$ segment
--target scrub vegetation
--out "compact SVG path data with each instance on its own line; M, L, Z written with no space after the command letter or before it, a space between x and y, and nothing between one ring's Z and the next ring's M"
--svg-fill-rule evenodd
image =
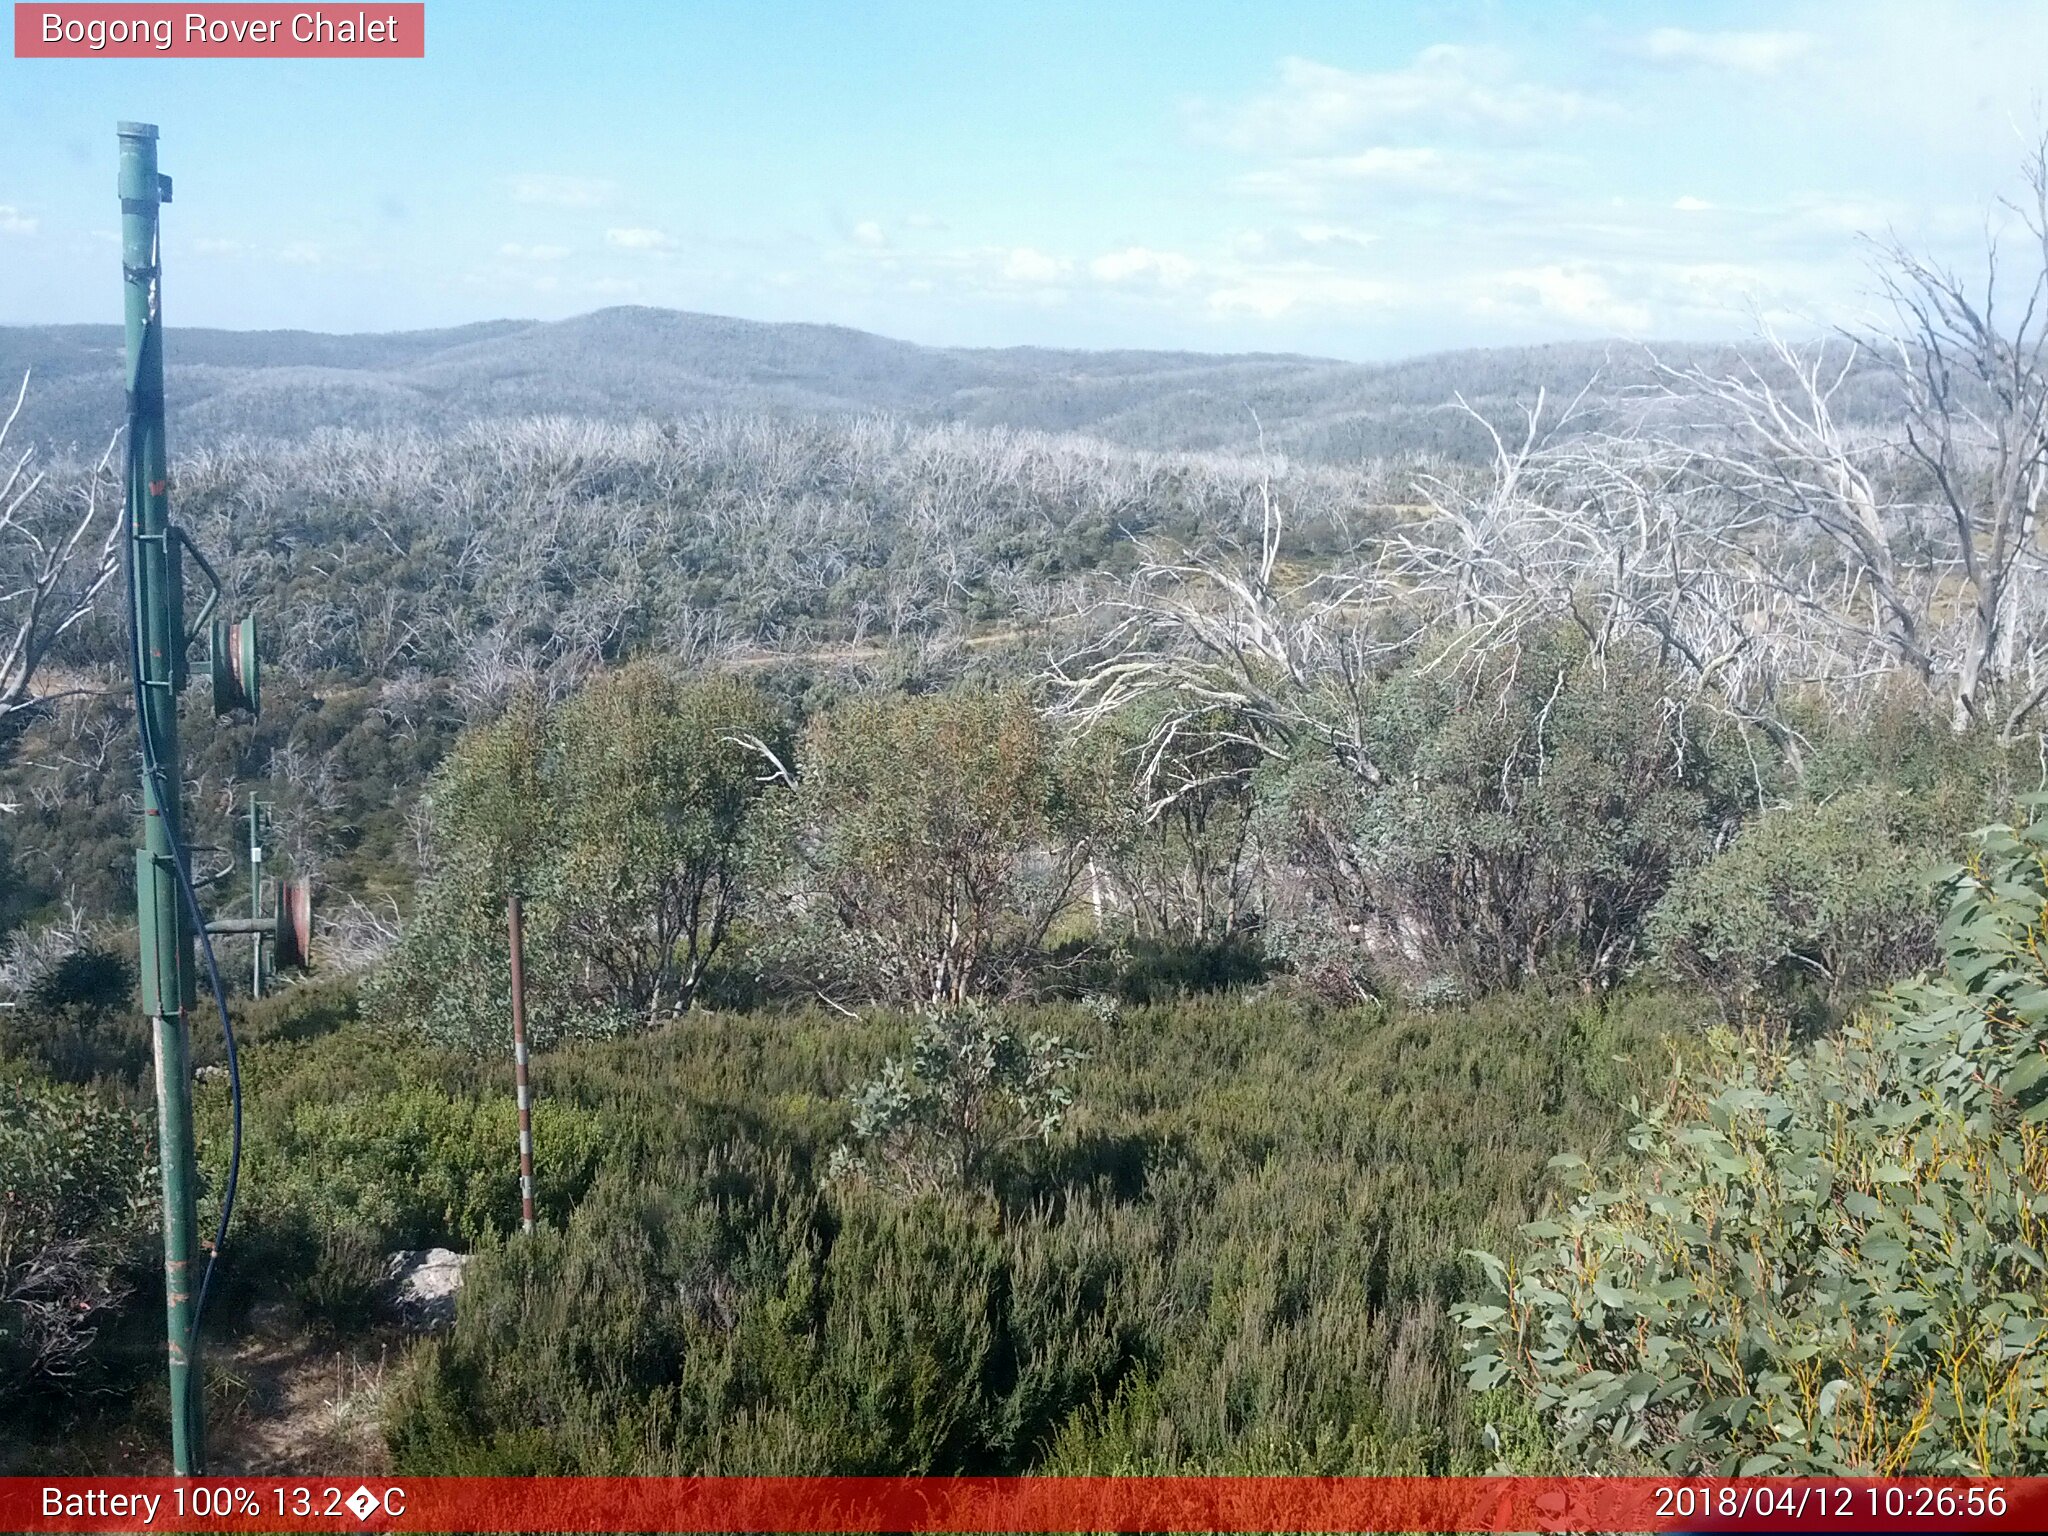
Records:
M376 1403L384 1447L404 1472L745 1472L2048 1471L2048 1318L2041 1310L2048 1028L2048 566L2036 520L2048 466L2048 368L2036 306L2016 335L1986 320L1954 277L1892 252L1889 333L1639 359L1583 394L1497 390L1527 358L1440 360L1470 398L1412 434L1390 408L1373 456L1294 452L1328 423L1276 413L1271 438L1171 444L959 420L988 356L922 357L923 408L634 412L609 405L205 443L174 470L181 515L273 636L265 715L187 734L191 839L227 850L252 787L276 801L274 857L321 882L320 973L260 1000L238 995L248 1120L239 1209L210 1328L289 1328L348 1349L382 1337L386 1256L438 1245L472 1254L452 1328L405 1347ZM0 1378L14 1464L39 1465L110 1416L158 1433L149 1062L132 995L133 743L113 610L91 600L107 505L104 468L48 450L0 502L0 589L30 665L0 732ZM525 903L540 1230L519 1233L504 904ZM208 1211L223 1187L228 1106L212 1032L195 1024ZM398 337L379 368L426 367Z

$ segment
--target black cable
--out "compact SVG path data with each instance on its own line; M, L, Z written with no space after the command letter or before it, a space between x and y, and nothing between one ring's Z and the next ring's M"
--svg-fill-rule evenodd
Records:
M155 787L159 813L167 834L183 898L201 945L211 989L223 1031L231 1101L231 1145L229 1166L215 1238L195 1301L187 1343L188 1359L196 1361L198 1337L214 1271L225 1245L237 1190L243 1138L243 1107L237 1044L215 955L190 872L189 855L175 817L169 812L174 800L150 723L143 678L143 653L135 543L134 506L124 508L129 526L124 542L131 676L143 770ZM127 485L131 490L141 484L139 412L131 397L128 424ZM176 617L174 644L185 645L181 616Z

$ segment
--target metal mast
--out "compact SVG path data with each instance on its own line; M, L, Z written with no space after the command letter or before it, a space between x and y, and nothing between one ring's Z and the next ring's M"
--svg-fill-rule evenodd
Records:
M171 183L157 171L157 127L123 122L118 129L126 343L128 422L126 506L133 591L136 681L144 761L141 778L143 835L136 862L141 993L153 1041L163 1193L165 1295L174 1471L184 1477L204 1471L203 1403L197 1369L193 1308L196 1213L188 1014L196 999L191 926L184 912L177 864L181 810L176 695L184 680L185 633L178 554L168 520L158 205L170 200Z

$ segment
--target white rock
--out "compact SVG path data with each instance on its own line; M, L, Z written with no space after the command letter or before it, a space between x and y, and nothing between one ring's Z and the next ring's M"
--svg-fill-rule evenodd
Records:
M456 1297L462 1283L464 1268L472 1256L439 1247L422 1250L401 1251L390 1256L386 1270L392 1304L408 1320L429 1328L449 1326L454 1320Z

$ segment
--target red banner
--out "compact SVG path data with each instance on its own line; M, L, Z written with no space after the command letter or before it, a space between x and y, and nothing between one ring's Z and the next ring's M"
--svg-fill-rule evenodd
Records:
M2048 1528L2048 1479L1978 1480L1481 1478L433 1478L357 1477L276 1479L225 1476L190 1479L0 1478L0 1528L15 1532L935 1532L1766 1532L2039 1531Z
M309 5L238 3L184 5L91 3L14 4L14 50L16 58L424 58L425 47L424 3L384 3Z

